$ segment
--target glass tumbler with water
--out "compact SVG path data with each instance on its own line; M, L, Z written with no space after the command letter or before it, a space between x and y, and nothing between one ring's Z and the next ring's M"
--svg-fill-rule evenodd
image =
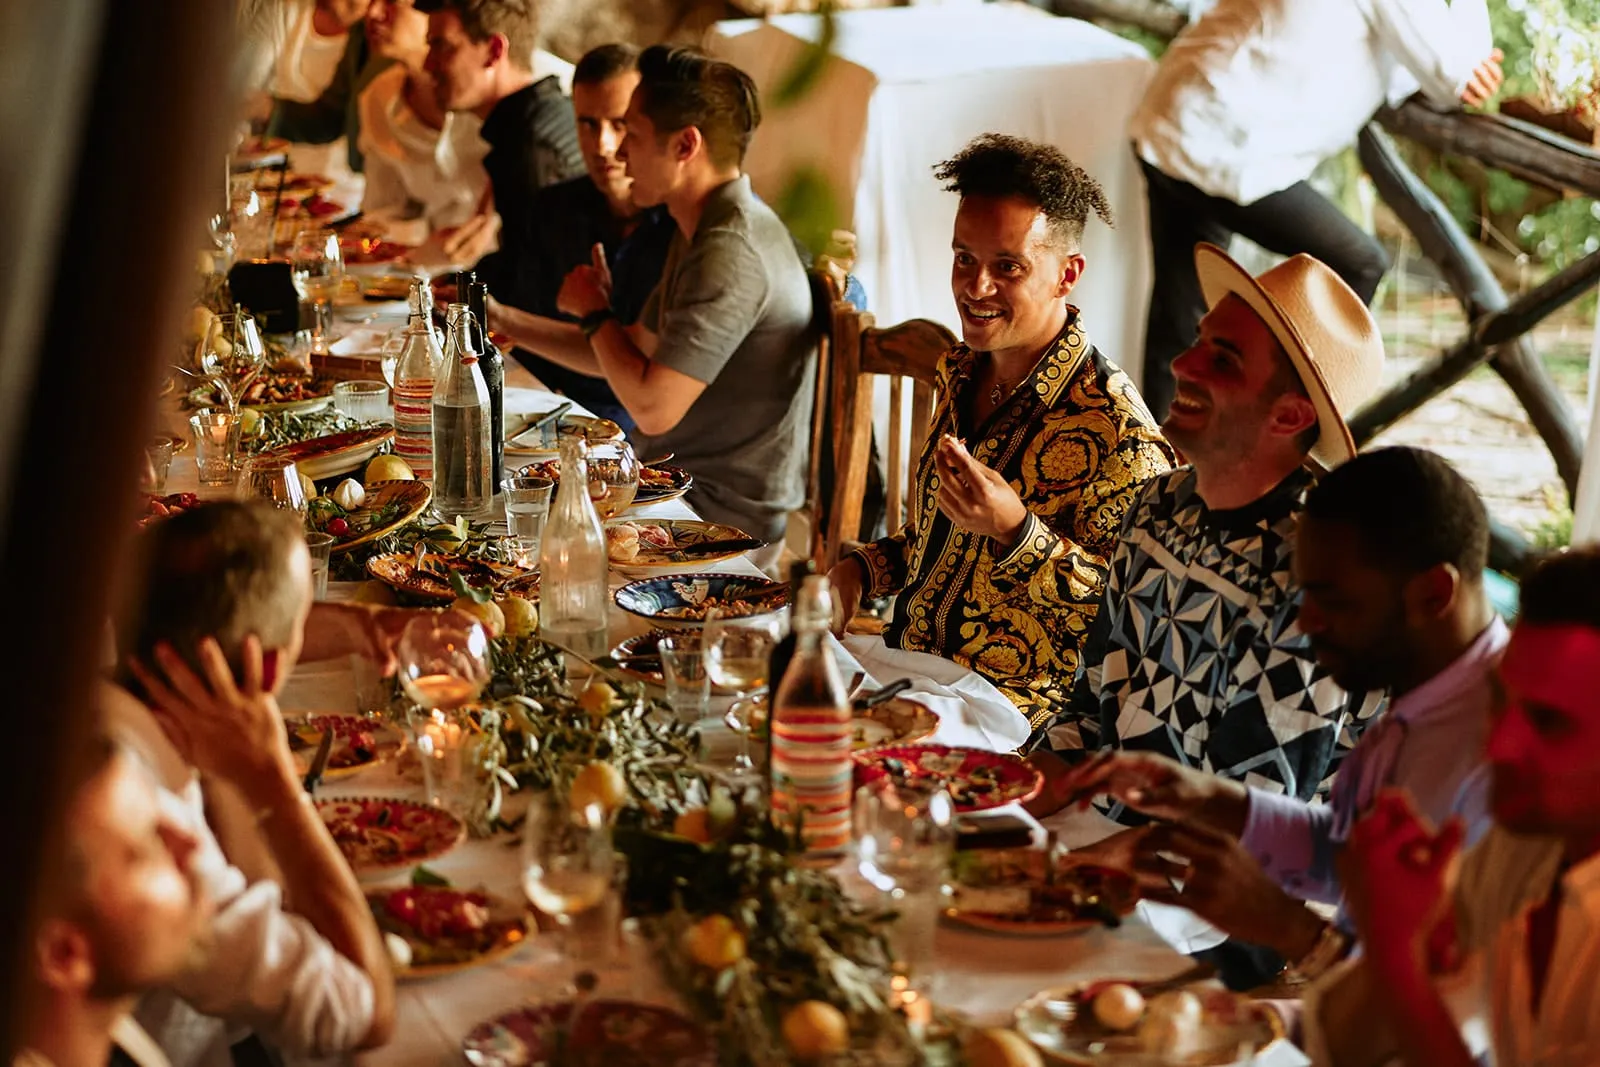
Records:
M523 543L531 544L536 556L548 516L555 483L549 478L534 476L522 476L506 479L502 484L508 534Z

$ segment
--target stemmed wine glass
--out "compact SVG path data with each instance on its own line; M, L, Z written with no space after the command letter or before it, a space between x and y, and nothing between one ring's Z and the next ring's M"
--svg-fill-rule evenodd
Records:
M274 507L295 512L304 518L307 512L307 500L295 461L280 457L258 456L247 461L244 466L242 491L245 496L265 500Z
M706 670L714 684L735 693L735 698L723 720L739 739L733 770L738 775L753 775L757 770L750 756L749 739L752 728L751 715L758 698L768 685L771 654L779 639L776 616L730 617L715 608L707 614L703 636Z
M476 728L461 709L478 699L490 680L488 633L478 622L462 612L451 611L417 617L405 627L396 646L399 681L407 696L420 707L408 716L422 770L426 801L468 819L475 808L481 784L481 749Z
M580 969L572 942L575 932L602 937L615 936L604 914L617 870L609 826L600 806L592 803L575 811L564 795L549 791L531 800L523 825L522 876L524 891L531 905L557 923L559 953L565 973L565 995L592 991L597 981L592 972ZM604 956L595 946L588 946L584 956ZM572 1029L581 1005L575 1007L567 1027Z
M197 351L196 361L207 382L221 395L224 405L230 413L237 414L243 394L265 367L266 351L256 319L249 312L235 311L213 316Z
M315 310L310 350L311 355L327 355L329 341L327 319L335 296L343 280L344 266L337 233L329 228L299 231L293 241L290 257L295 284L302 298L311 301Z

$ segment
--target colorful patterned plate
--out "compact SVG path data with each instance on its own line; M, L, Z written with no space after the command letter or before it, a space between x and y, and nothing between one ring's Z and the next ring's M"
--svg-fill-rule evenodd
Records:
M366 487L366 496L362 506L345 515L350 531L332 547L334 552L342 552L377 539L409 523L427 508L431 500L431 491L426 482L414 480L393 480L372 483Z
M589 1001L568 1040L564 1062L625 1067L714 1067L717 1060L712 1042L702 1029L683 1016L665 1007L613 1000ZM529 1067L554 1061L552 1052L574 1005L566 1002L540 1004L516 1010L476 1026L463 1040L464 1056L472 1067Z
M614 520L607 524L608 553L613 567L626 572L680 569L686 565L708 565L736 558L752 550L748 548L701 554L686 554L683 549L712 541L749 540L749 535L734 526L697 520L671 520L649 521ZM624 559L619 553L615 529L630 525L637 532L635 556Z
M330 434L312 439L283 445L265 452L264 457L294 461L299 473L315 481L359 468L374 456L384 444L394 438L393 426L377 426Z
M1041 849L981 849L959 853L954 864L955 883L952 907L946 908L946 916L957 923L989 931L1032 936L1069 933L1116 924L1133 910L1139 897L1136 881L1128 873L1093 864L1076 862L1065 851L1053 858Z
M466 827L458 818L439 808L394 798L336 797L315 802L319 814L357 876L387 873L434 859L450 851L465 837Z
M703 626L707 612L713 607L721 608L732 617L754 617L780 610L787 601L787 585L763 578L740 575L691 573L644 579L629 583L616 590L614 598L619 607L658 626L670 628L697 628Z
M598 432L604 437L614 429L619 438L622 433L620 426L611 421L593 416L569 413L546 423L536 433L529 430L530 424L550 411L525 414L507 414L504 419L504 428L507 438L504 451L507 456L553 456L559 452L559 437L562 430L581 432L586 436ZM524 473L543 473L538 470Z
M323 733L330 728L335 732L335 740L323 778L325 782L345 778L382 763L393 757L399 750L400 740L393 728L377 720L361 716L328 714L286 718L292 754L302 776L307 773Z
M453 571L461 573L468 584L476 588L498 588L501 584L524 577L521 572L507 565L437 552L424 554L421 573L416 568L416 558L414 552L398 552L374 557L368 560L366 568L370 576L421 601L440 606L446 606L457 598L448 576ZM517 595L528 595L517 589Z
M1030 800L1042 789L1043 777L1039 771L1016 757L993 752L940 745L904 745L876 748L855 754L857 785L868 784L886 776L898 781L936 779L944 782L951 794L958 813L971 813Z
M443 976L496 961L518 950L530 932L525 908L478 891L464 891L451 888L406 886L401 888L369 891L366 899L381 930L404 939L412 953L410 964L394 968L398 980L415 980Z
M1188 1067L1236 1067L1257 1062L1257 1055L1284 1038L1284 1027L1278 1015L1263 1002L1215 986L1193 985L1184 988L1200 1000L1202 1012L1197 1032L1198 1048L1181 1058L1159 1058L1144 1050L1135 1030L1115 1032L1097 1022L1089 1004L1094 993L1111 983L1103 980L1044 991L1028 999L1014 1011L1014 1027L1053 1063L1099 1067L1159 1063ZM1126 984L1139 988L1141 982L1127 979Z

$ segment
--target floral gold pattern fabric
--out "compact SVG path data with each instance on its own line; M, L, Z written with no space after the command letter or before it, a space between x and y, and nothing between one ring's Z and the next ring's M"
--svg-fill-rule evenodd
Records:
M1067 705L1082 643L1098 609L1109 562L1124 516L1143 482L1172 468L1173 453L1127 375L1092 346L1074 307L1063 332L1033 370L984 424L968 432L964 420L981 355L958 343L940 363L937 402L927 445L917 460L912 506L916 525L858 549L867 597L900 594L884 640L891 646L947 657L992 681L1036 727ZM964 439L973 457L1003 475L1030 512L1014 546L956 527L936 506L939 478L933 457L940 438L948 433Z

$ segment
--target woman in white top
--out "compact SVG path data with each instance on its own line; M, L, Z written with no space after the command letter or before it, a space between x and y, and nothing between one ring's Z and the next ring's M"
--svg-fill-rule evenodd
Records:
M1154 273L1141 392L1157 417L1164 417L1173 392L1169 361L1192 343L1205 306L1194 267L1193 248L1203 241L1225 246L1236 232L1284 256L1307 252L1330 266L1369 304L1389 263L1384 249L1307 183L1318 162L1352 145L1362 127L1384 103L1397 103L1419 89L1437 106L1482 105L1501 84L1500 53L1492 50L1485 0L1219 0L1178 36L1164 55L1130 126L1147 181Z
M374 53L397 61L363 89L359 100L360 148L365 160L366 187L362 213L391 239L416 246L440 231L451 231L472 219L486 208L488 180L481 162L488 148L479 135L480 119L468 112L444 112L436 104L431 78L422 70L428 51L428 16L414 9L411 0L373 0L365 26Z

